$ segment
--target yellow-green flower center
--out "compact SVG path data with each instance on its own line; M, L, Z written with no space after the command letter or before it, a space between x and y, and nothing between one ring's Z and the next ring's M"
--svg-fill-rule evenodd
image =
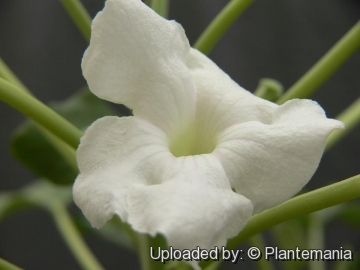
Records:
M196 155L207 154L212 152L216 149L217 141L215 134L211 130L207 128L202 125L198 125L194 124L189 128L184 131L178 133L170 139L169 148L172 154L176 157Z

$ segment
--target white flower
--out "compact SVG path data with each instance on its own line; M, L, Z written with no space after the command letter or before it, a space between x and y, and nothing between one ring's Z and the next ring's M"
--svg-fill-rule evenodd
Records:
M78 151L78 161L80 172L74 186L74 200L94 227L100 227L115 214L132 226L134 230L151 234L162 233L173 248L209 248L225 245L227 239L236 235L252 215L282 202L298 192L310 179L317 167L323 152L326 140L332 130L343 128L342 122L326 118L325 113L317 103L309 100L292 100L280 106L256 97L235 83L209 59L198 51L190 47L182 27L177 22L164 20L139 0L107 0L103 11L99 13L93 21L91 43L84 56L82 66L85 77L92 92L101 98L117 103L124 104L133 110L134 117L105 117L98 120L89 127L81 141Z

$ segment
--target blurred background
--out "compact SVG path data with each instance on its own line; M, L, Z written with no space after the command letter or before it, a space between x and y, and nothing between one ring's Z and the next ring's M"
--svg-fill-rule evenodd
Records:
M307 0L299 1L277 0L258 0L238 19L211 53L210 58L243 87L251 91L255 90L260 78L266 77L278 80L287 89L297 80L360 19L360 0ZM37 0L0 0L0 56L37 98L44 102L64 100L86 84L81 72L80 64L83 53L88 46L59 1ZM81 269L62 240L51 217L43 210L32 209L8 217L0 223L0 256L26 269ZM360 52L358 51L311 97L322 105L329 118L334 118L360 95ZM360 125L350 134L323 157L319 169L305 189L310 190L324 186L360 173ZM25 119L22 115L4 103L0 103L0 191L18 189L38 178L21 165L12 157L8 145L12 131ZM192 45L214 17L228 1L224 0L211 1L203 0L170 0L170 18L182 24ZM129 251L94 235L86 234L85 239L106 269L140 269L136 256ZM326 228L326 247L337 249L345 243L352 243L355 252L360 253L360 230L341 221L334 221ZM104 0L82 0L92 17L104 6ZM238 269L243 265L248 269L256 269L253 262L246 261L236 265L226 264L224 269ZM73 206L71 210L77 212L77 208Z

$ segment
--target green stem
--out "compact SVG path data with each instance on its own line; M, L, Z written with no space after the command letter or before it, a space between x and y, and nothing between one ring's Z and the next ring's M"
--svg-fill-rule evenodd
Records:
M162 249L166 249L167 245L165 240L162 236L158 235L154 238L153 238L146 234L136 233L135 236L135 241L141 263L141 269L144 270L164 270L166 265L161 262L162 261L157 261L153 260L150 256L150 247L154 248L157 255L157 250L159 246L161 250ZM180 265L177 265L176 269L189 269L186 264L184 268L182 264L178 264ZM172 267L169 268L172 269Z
M283 87L281 83L273 79L267 78L261 78L259 82L257 89L254 91L254 95L270 101L274 101L278 99L281 95L283 92Z
M324 248L324 222L320 216L315 213L314 213L310 215L307 240L308 244L307 249L319 249L323 250ZM325 270L325 266L324 261L321 260L317 261L311 261L310 259L309 264L309 269L312 270Z
M148 247L149 247L149 243L148 236L144 234L140 234L140 233L136 235L136 242L139 256L141 264L141 269L144 270L151 270L151 265L150 260L151 260Z
M76 153L75 149L71 147L67 144L51 133L40 125L34 122L35 126L42 134L55 148L63 157L66 162L76 171L78 170L76 158ZM17 77L0 57L0 76L9 82L13 84L18 86L21 90L31 95L31 92Z
M0 269L3 270L22 270L22 268L20 268L17 266L1 258L0 259Z
M57 226L59 230L65 241L79 263L84 269L89 270L102 270L103 268L94 256L88 247L79 234L70 217L65 207L62 203L54 203L50 208L54 219Z
M341 130L336 130L332 132L327 141L326 150L328 150L335 144L352 130L356 127L356 125L360 123L360 98L359 98L354 102L344 111L336 118L341 121L345 124L345 129Z
M208 54L226 31L235 21L246 9L254 0L233 0L227 4L215 18L206 29L198 39L195 44L194 47L205 54Z
M68 144L61 140L56 136L54 135L45 128L35 122L34 123L36 127L45 138L51 143L66 162L69 165L76 171L74 172L78 172L78 168L76 156L76 150Z
M282 104L288 100L295 98L305 98L309 96L323 83L356 51L360 46L360 20L344 35L321 59L280 98L277 102L278 104Z
M165 18L169 17L168 16L169 2L169 0L152 0L151 3L151 8L155 11L161 16Z
M14 85L1 78L0 79L0 100L4 100L3 101L29 117L47 129L65 142L71 146L76 149L79 143L82 132L66 120L44 104L35 98L28 94L23 92L23 91Z
M60 0L60 1L80 31L87 42L91 41L90 40L91 34L91 18L90 16L82 4L79 0Z
M4 61L0 58L0 77L3 78L13 84L19 86L19 88L21 88L25 91L29 93L30 92L26 87L15 75L8 67Z
M248 240L250 245L256 247L257 247L264 252L266 244L261 234L258 234L253 236ZM262 258L258 260L257 259L256 263L258 267L256 267L260 270L274 270L274 268L271 262L271 261L266 260L265 258Z
M360 175L355 176L339 182L295 197L277 206L267 210L259 214L253 216L239 235L228 241L228 247L230 249L235 248L237 245L255 235L287 220L297 217L323 209L349 201L360 197Z

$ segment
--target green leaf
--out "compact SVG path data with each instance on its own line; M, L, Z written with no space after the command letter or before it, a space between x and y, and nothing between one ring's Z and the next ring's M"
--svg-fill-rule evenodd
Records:
M11 149L13 154L20 162L37 175L41 177L49 180L57 184L72 184L78 173L76 169L66 162L56 148L44 138L35 125L31 121L27 121L14 132L11 141ZM115 115L115 112L106 104L95 96L86 88L63 102L57 102L50 105L53 109L80 129L85 130L93 122L97 119L109 115Z
M104 225L101 229L97 230L95 230L95 233L104 238L121 246L133 251L135 251L135 248L131 238L124 228L122 227L126 225L128 226L130 225L125 224L121 227L119 227L118 222L113 219L112 219Z
M96 120L102 117L112 115L117 115L115 111L110 107L102 100L98 98L90 92L88 88L84 88L79 92L68 99L62 102L52 102L49 106L81 130L85 130L89 126Z
M149 235L138 233L137 236L138 236L137 247L140 254L140 259L141 257L143 261L145 256L146 258L145 263L147 260L147 265L149 265L149 269L164 270L170 267L170 270L173 265L174 265L171 260L164 263L163 262L154 260L150 258L150 248L154 249L155 256L158 256L158 250L160 247L160 250L168 249L168 246L165 237L160 234L158 234L154 237L149 236ZM182 269L176 264L177 266L176 270L177 269ZM142 239L147 239L144 241L140 240ZM145 254L143 254L144 252L145 250Z
M79 214L74 216L74 221L77 227L84 235L88 234L92 234L102 238L117 245L125 248L131 251L136 252L132 236L134 232L128 224L124 223L116 216L115 216L110 220L102 227L99 229L95 229L91 226L89 222L84 216Z
M59 184L71 184L77 176L77 173L74 168L69 165L62 157L59 152L55 149L53 145L48 142L32 123L26 122L18 129L13 133L11 141L11 149L14 156L25 166L38 176L49 179L53 182Z

